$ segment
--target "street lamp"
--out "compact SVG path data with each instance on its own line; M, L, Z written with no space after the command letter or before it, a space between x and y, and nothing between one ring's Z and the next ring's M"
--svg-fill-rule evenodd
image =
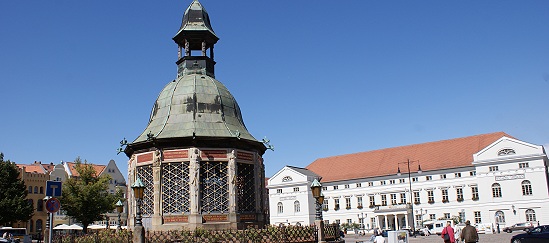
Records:
M135 233L134 238L134 242L143 243L145 242L145 232L142 224L141 211L141 202L144 196L144 192L145 186L139 177L137 177L135 182L134 183L131 187L133 189L135 200L136 198L136 212L134 232Z
M406 164L407 166L408 172L407 170L409 182L410 199L411 211L410 209L411 218L411 222L410 226L412 230L414 237L415 235L415 221L413 207L414 204L413 199L413 195L411 179L411 175L410 164L416 162L418 163L418 168L417 173L420 174L422 173L421 167L419 163L419 161L410 161L409 159L405 162L400 162L397 164L398 168L397 175L401 176L400 166L398 165L402 164ZM407 223L410 223L410 219L409 222Z
M315 225L319 228L318 231L318 238L319 242L325 242L324 235L324 228L322 214L322 210L321 208L324 200L324 196L322 193L322 186L319 181L319 179L315 178L312 183L310 187L312 192L312 194L315 199L315 210L316 208Z
M123 204L121 200L117 200L119 201L115 204L118 214L118 225L117 229L120 230L121 228L121 214L123 211L124 204Z

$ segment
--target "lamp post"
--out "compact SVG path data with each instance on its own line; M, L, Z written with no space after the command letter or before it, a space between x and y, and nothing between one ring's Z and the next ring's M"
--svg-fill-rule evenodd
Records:
M316 211L315 218L315 225L319 228L318 231L318 242L325 242L324 233L324 225L322 215L322 210L321 208L324 200L324 196L322 193L322 187L318 179L316 178L315 178L312 183L310 187L312 192L312 194L315 199L315 207Z
M397 166L398 166L397 176L401 176L400 166L398 165L402 164L406 164L408 170L407 170L409 182L410 200L411 211L410 209L411 219L408 223L412 222L410 225L411 229L415 238L415 224L414 211L413 204L414 206L413 197L411 175L410 164L416 162L418 163L418 168L417 172L418 174L422 173L421 167L419 163L419 161L410 161L409 159L405 162L399 162Z
M53 217L53 214L48 212L47 215L47 219L45 224L44 237L44 242L47 243L51 243L52 241L52 228L51 221ZM47 196L42 199L44 202L44 203L48 201L51 197L52 196Z
M121 214L123 211L124 204L123 204L121 200L117 200L119 201L115 204L118 214L118 225L117 230L121 230Z
M133 189L134 195L136 202L136 213L134 231L134 238L133 242L141 243L145 243L145 232L142 224L141 209L141 202L143 198L144 194L145 185L142 182L139 177L137 177L135 182L134 183L131 187Z

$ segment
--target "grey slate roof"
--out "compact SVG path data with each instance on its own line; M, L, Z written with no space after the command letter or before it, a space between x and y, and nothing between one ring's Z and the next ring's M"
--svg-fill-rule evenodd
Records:
M166 85L159 95L153 107L148 126L143 132L133 143L146 141L150 132L156 139L172 138L195 137L238 138L258 142L248 131L245 126L242 117L240 109L235 99L232 95L222 83L211 77L203 74L188 74L182 76Z

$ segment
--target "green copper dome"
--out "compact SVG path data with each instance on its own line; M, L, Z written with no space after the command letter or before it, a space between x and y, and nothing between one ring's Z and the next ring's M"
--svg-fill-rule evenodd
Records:
M135 143L146 141L150 135L157 139L187 137L220 137L244 139L253 141L257 141L247 130L243 121L240 109L235 99L223 84L215 79L209 76L201 74L188 74L182 76L166 85L158 97L153 107L148 126L143 132L134 142Z

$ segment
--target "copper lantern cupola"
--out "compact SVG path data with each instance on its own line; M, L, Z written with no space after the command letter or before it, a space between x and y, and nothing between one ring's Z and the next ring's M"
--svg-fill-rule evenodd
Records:
M242 229L250 225L263 226L265 220L264 209L264 168L262 156L266 149L265 145L253 137L246 128L237 101L223 84L215 79L214 64L214 46L219 39L213 30L208 14L199 1L194 0L185 11L181 27L173 39L178 47L177 78L167 83L160 93L153 106L147 127L134 141L127 145L124 151L129 158L128 177L130 185L137 178L141 179L145 186L142 208L144 226L153 230L164 230L185 228L224 229ZM130 217L135 217L135 212L130 211Z

